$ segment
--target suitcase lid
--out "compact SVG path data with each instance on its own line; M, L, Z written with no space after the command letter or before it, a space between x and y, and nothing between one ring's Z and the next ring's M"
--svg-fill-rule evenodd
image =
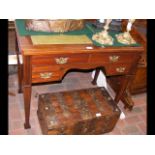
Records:
M120 114L120 110L117 106L117 105L114 101L110 96L104 87L99 87L95 88L85 89L79 90L67 91L54 93L42 94L39 97L39 104L42 104L42 113L44 116L48 129L55 129L61 126L63 127L67 125L73 125L78 122L89 120L106 116L107 117L117 113L119 116Z

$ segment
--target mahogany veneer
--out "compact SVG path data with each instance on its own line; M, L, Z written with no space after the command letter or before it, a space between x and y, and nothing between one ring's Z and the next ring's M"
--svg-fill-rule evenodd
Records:
M30 128L29 117L30 117L31 89L33 84L38 83L43 83L57 81L61 81L63 77L68 70L75 69L96 69L97 67L96 73L94 79L92 83L95 84L99 73L100 69L102 69L106 76L119 77L123 80L121 80L121 86L116 93L115 101L117 104L121 98L126 94L128 86L130 83L135 73L137 66L139 60L144 49L144 46L134 47L106 47L106 48L94 46L95 45L82 44L78 45L74 44L70 45L33 45L31 41L30 36L20 36L16 27L17 43L17 57L21 52L23 60L23 64L18 60L18 67L19 71L18 75L19 79L19 92L23 90L25 110L25 129ZM141 37L137 32L134 32L133 36L136 41L140 43ZM129 104L124 106L128 108L132 110L133 104ZM88 46L93 49L87 49Z

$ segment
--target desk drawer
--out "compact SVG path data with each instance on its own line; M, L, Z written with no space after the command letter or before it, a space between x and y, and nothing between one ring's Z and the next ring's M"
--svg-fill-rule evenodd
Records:
M131 68L131 64L126 64L128 63L124 64L120 64L116 63L118 64L113 65L115 64L109 65L106 67L106 74L109 75L121 75L129 73L129 72Z
M98 62L113 63L117 63L117 62L119 63L126 62L124 63L129 62L133 62L136 57L135 55L131 54L127 54L113 53L114 54L110 53L98 53L96 54L92 54L91 57L90 62L95 63L93 62Z
M32 64L35 65L39 65L46 64L51 65L49 64L54 65L61 65L65 64L78 63L84 63L88 62L89 54L68 54L70 55L66 54L63 54L59 55L54 55L38 56L32 56Z
M61 73L57 71L58 72L54 72L50 71L48 72L43 72L33 73L32 76L32 83L40 83L45 82L56 81L61 79Z
M63 73L63 72L60 67L56 66L55 67L49 66L42 66L38 67L32 66L32 82L35 83L47 82L54 81L61 79L61 77Z

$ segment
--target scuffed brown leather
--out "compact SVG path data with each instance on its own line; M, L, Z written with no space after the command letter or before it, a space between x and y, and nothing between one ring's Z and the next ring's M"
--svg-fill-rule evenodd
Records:
M50 20L46 19L48 20L34 19L29 19L25 20L25 25L27 30L39 31L46 32L65 32L77 30L80 30L84 28L84 20L80 20L66 19L54 20Z
M90 88L92 89L75 90L73 91L44 94L40 95L39 97L38 114L39 120L43 134L63 134L72 135L72 134L76 135L83 134L81 135L96 134L102 134L106 132L110 132L114 127L120 115L120 111L116 104L109 95L104 88ZM101 114L98 117L97 114Z

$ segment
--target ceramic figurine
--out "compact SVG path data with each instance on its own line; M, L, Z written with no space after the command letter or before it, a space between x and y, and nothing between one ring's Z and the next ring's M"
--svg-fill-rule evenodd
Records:
M133 24L135 21L135 19L129 19L128 21L127 28L126 32L118 34L117 36L116 34L117 41L123 44L127 44L128 45L137 43L135 41L130 34L131 29Z
M109 26L112 20L113 19L106 19L105 24L103 28L104 28L104 30L98 33L97 33L92 36L92 40L93 40L101 44L106 45L113 45L113 38L108 34Z

